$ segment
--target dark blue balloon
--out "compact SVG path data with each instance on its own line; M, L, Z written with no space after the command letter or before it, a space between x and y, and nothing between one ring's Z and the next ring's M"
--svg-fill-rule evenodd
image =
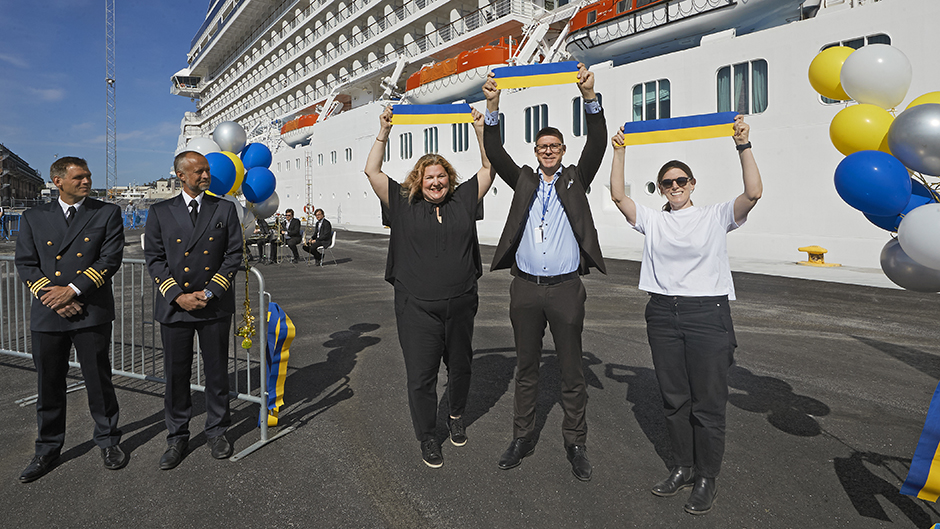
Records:
M265 201L274 193L276 185L276 179L273 173L268 168L262 167L256 167L251 169L246 173L242 187L242 191L245 197L249 202L258 203Z
M935 193L916 180L911 179L912 193L911 198L907 206L897 215L880 216L864 214L867 219L877 226L890 232L897 232L900 224L904 216L912 210L927 203L940 201Z
M240 156L246 170L257 167L269 168L272 162L272 154L269 148L263 144L259 143L250 143L242 151Z
M905 166L893 156L882 151L864 150L848 155L837 167L835 173L835 187L841 198L849 205L865 213L878 216L897 215L906 207L911 198L911 180Z
M211 179L209 191L217 195L222 196L226 195L234 186L237 174L236 167L229 157L219 152L206 154L205 156L209 164Z

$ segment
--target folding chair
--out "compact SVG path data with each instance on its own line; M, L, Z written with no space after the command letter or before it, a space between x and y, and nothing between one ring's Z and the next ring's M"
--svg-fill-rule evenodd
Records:
M327 251L329 251L334 265L336 264L335 256L332 250L334 248L336 241L336 230L333 230L331 240L331 244L327 247L323 247L322 258L320 262L320 266L323 266L323 262L325 261L325 256Z

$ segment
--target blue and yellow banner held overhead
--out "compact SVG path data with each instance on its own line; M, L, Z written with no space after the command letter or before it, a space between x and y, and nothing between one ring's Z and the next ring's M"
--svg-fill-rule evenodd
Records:
M461 123L473 123L470 104L461 103L459 104L415 105L393 105L392 125L410 125Z
M915 496L922 500L936 502L940 496L940 384L938 384L931 401L921 436L917 445L908 475L900 491L904 495Z
M268 313L267 360L267 371L266 375L268 396L266 404L268 411L267 420L268 426L277 426L279 409L284 403L284 386L286 380L290 346L295 336L295 327L290 319L278 304L270 302Z
M498 89L508 89L543 86L574 83L578 83L578 61L567 61L565 62L526 65L499 67L492 70Z
M734 130L732 125L738 112L721 112L719 113L705 114L674 118L629 122L624 125L624 145L638 145L673 142L733 136Z

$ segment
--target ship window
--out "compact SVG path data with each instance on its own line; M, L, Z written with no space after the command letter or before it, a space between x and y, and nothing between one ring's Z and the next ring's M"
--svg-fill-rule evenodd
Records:
M281 164L279 161L277 165L278 172L281 172Z
M331 151L331 164L336 164L337 162L337 152L335 151Z
M538 131L542 128L548 125L548 104L542 104L525 108L524 112L525 122L525 139L526 143L530 143L534 142Z
M885 34L875 34L864 37L860 37L843 41L828 44L822 47L820 51L837 46L843 46L850 47L854 49L858 49L866 45L875 44L891 44L891 38ZM832 104L841 103L842 101L820 96L822 102L826 104Z
M596 22L597 18L597 10L593 10L587 13L587 24L592 24Z
M317 158L317 162L319 166L322 166L324 164L324 160L323 155L322 153L318 153Z
M300 158L296 158L295 163L296 168L299 169L301 168Z
M390 161L391 157L391 148L390 143L391 142L387 141L383 143L385 143L384 156L384 162L386 162Z
M632 92L632 121L638 121L671 118L671 83L666 79L662 79L634 85Z
M572 98L572 130L573 136L578 137L582 135L582 130L585 135L587 133L586 112L585 112L581 97ZM596 93L598 102L602 107L602 94Z
M622 0L617 3L617 4L616 12L619 13L617 14L625 12L629 9L628 1L626 0Z
M501 145L505 145L505 117L503 113L499 113L499 121L500 133Z
M408 132L400 135L400 158L404 160L405 159L409 159L413 156L412 133Z
M469 149L469 123L461 123L459 124L452 124L452 140L453 152L463 152Z
M353 152L351 148L346 148L345 151L345 159L347 162L351 162L353 158Z
M424 142L424 153L427 154L438 153L438 128L436 127L425 128L423 132Z
M288 160L285 162L286 166L286 170L288 170L288 172L291 168L291 164L290 160Z
M760 59L720 68L717 75L717 106L719 112L735 111L741 114L755 114L764 112L768 105L768 66L766 60Z
M638 8L651 4L660 0L637 0L636 5L637 9Z

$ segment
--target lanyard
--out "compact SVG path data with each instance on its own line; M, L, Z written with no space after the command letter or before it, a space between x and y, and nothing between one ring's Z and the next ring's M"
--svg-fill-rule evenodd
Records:
M539 197L542 202L542 214L540 224L540 229L544 224L544 220L546 215L549 202L551 197L551 193L554 185L554 179L549 185L548 191L544 199L541 194L541 190L544 179L540 178Z

